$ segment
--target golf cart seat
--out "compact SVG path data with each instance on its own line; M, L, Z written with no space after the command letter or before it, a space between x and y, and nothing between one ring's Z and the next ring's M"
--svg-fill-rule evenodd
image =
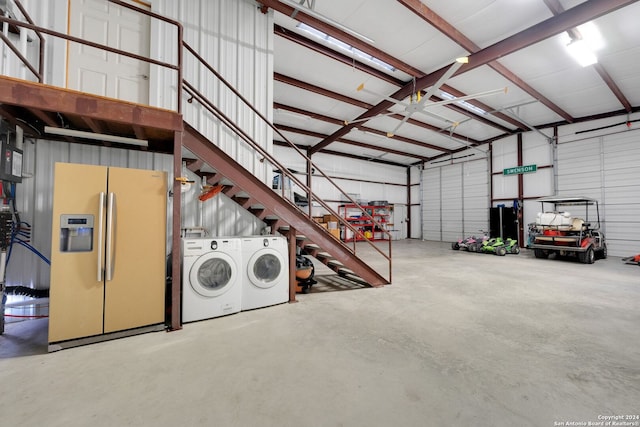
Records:
M571 227L569 231L578 232L582 231L586 231L587 227L587 225L584 221L583 219L579 218L575 217L577 218L573 218L571 223Z

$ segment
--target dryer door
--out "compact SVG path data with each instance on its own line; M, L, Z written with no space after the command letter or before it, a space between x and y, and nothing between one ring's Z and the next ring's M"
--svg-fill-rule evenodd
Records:
M194 291L203 296L212 298L222 295L234 286L238 277L238 271L236 263L233 258L226 254L221 252L212 252L199 257L191 268L189 275L190 279L190 284Z
M280 252L270 248L264 248L254 253L247 264L247 273L250 280L253 285L263 289L268 289L280 282L287 273L285 260Z

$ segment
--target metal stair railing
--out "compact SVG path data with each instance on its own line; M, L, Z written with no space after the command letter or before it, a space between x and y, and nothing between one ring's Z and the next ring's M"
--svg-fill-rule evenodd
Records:
M260 153L264 160L271 164L285 177L289 179L304 191L307 195L308 207L307 215L311 221L311 209L313 202L317 203L338 220L339 223L372 248L374 252L383 258L388 266L388 280L391 284L392 259L391 254L391 235L375 217L371 215L355 200L347 193L302 151L285 136L236 89L187 43L183 42L185 49L208 71L223 84L258 117L277 134L306 162L308 172L312 168L337 190L340 194L360 210L361 214L371 218L371 222L376 229L384 235L388 246L387 254L381 250L374 241L366 237L362 231L352 225L347 219L342 217L323 200L313 193L312 189L300 180L260 145L238 125L194 86L183 78L184 92L189 95L189 103L195 100L222 123L231 130L253 149ZM355 256L357 253L356 237L354 238L351 247L342 242ZM290 202L284 195L284 184L281 190L281 196Z

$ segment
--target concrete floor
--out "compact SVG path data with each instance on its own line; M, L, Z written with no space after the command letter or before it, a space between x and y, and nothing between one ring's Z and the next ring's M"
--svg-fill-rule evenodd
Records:
M383 288L300 295L298 302L185 325L183 331L152 333L46 354L46 319L7 325L6 334L0 338L0 361L2 425L22 426L389 426L556 426L563 422L598 422L602 416L640 414L640 267L628 265L613 257L589 266L565 260L536 260L529 252L503 257L451 251L448 244L405 240L394 244L394 284ZM37 355L15 356L18 347Z

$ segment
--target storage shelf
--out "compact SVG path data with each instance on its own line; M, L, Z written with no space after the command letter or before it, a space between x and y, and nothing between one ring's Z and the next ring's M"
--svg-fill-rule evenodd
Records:
M376 241L381 241L390 239L385 232L387 227L394 225L389 222L392 209L391 205L360 205L366 211L364 215L357 205L351 204L340 205L338 211L339 215L353 226L364 234L370 232L369 240ZM356 236L348 228L344 227L342 234L342 240L346 242L359 241L366 240L362 237ZM374 222L374 221L384 228L381 229Z

